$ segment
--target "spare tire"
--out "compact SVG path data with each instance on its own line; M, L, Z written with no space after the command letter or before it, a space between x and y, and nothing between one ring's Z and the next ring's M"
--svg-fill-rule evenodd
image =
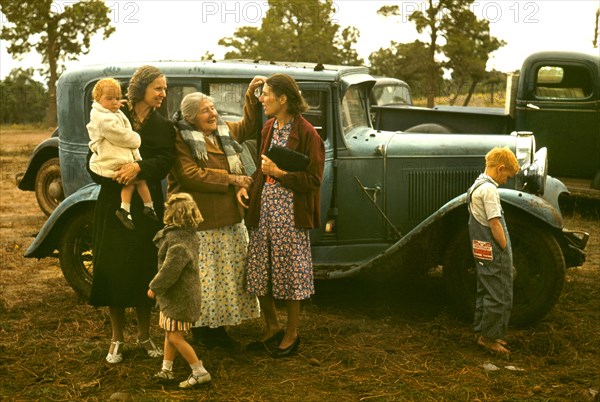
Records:
M403 132L408 133L421 133L442 134L453 134L453 131L447 127L439 124L430 123L426 123L411 127Z

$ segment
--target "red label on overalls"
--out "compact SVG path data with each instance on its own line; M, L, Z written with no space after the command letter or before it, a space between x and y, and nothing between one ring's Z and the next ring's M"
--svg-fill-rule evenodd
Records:
M492 243L490 242L481 241L477 240L473 240L472 244L473 254L475 258L484 260L493 261Z

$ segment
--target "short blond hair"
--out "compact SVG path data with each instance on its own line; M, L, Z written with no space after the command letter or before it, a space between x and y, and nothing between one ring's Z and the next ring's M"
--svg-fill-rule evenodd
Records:
M165 210L163 222L167 225L171 225L180 228L197 228L200 223L204 220L193 198L188 193L178 193L170 196L168 200L165 204Z
M96 101L98 101L102 95L105 88L114 88L120 96L122 94L121 87L120 83L116 79L112 78L103 78L96 83L92 91L92 98Z
M496 166L503 165L508 169L510 169L513 174L516 174L519 170L519 164L517 159L515 155L510 148L506 147L495 147L487 153L485 157L486 167L492 167Z

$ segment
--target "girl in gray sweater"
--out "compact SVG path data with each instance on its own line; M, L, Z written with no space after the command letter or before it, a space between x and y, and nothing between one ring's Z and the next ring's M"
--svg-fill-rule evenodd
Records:
M192 374L179 384L179 388L192 388L204 383L211 381L211 377L184 336L184 332L190 329L193 323L199 319L201 296L199 269L199 240L196 235L195 229L203 220L200 212L191 196L185 193L179 193L171 196L165 204L164 222L166 226L154 237L154 242L158 249L158 272L149 285L148 296L157 299L160 309L159 326L165 330L164 355L162 370L153 376L157 380L172 380L174 376L172 370L174 359L178 351L192 368Z

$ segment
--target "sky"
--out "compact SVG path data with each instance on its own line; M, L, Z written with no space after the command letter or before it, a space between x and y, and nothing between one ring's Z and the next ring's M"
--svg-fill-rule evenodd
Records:
M221 37L231 36L241 26L259 26L268 8L267 1L152 1L148 0L124 1L105 0L111 11L110 16L116 31L106 41L98 34L92 40L90 53L80 56L79 60L66 63L67 68L75 66L126 61L143 63L158 60L197 60L207 52L214 54L216 59L223 57L227 49L216 44ZM477 17L490 20L490 33L508 44L493 53L488 63L488 69L510 72L519 69L524 58L535 51L548 50L579 50L599 53L592 46L596 8L600 7L600 0L558 1L554 0L520 1L514 0L476 1L471 8ZM413 23L407 20L413 10L425 10L427 2L423 0L401 1L369 1L335 0L336 11L330 18L342 27L355 26L361 34L355 49L367 64L369 53L389 46L391 40L407 43L419 39L426 42L426 34L418 34ZM42 59L36 54L29 54L21 60L14 60L6 51L6 42L0 42L0 78L4 78L15 67L38 67ZM402 14L398 17L383 17L376 14L382 5L398 5ZM53 9L60 10L74 1L55 1L52 5ZM273 49L272 59L277 60L277 50ZM8 23L2 14L1 25Z

